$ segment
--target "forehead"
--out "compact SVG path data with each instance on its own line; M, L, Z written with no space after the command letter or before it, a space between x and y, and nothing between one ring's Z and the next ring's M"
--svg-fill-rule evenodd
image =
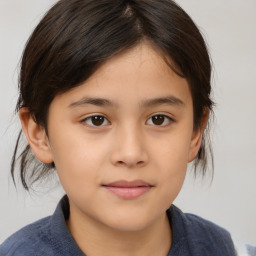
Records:
M165 74L171 76L176 74L171 67L172 66L174 67L175 65L169 56L165 55L161 50L153 46L149 41L143 41L143 42L114 56L100 66L96 71L87 81L91 79L95 79L99 76L107 75L111 73L115 73L119 77L123 75L135 74L134 70L138 70L137 77L141 77L146 78L151 76L151 74L159 78L159 79Z
M130 105L134 102L141 103L153 98L168 98L177 99L176 102L189 102L191 97L187 80L177 75L166 62L162 55L157 51L148 43L141 43L135 47L119 54L113 57L100 66L92 76L79 86L63 94L55 97L68 101L64 104L71 106L79 105L74 103L83 97L90 98L101 98L110 100L113 99L112 103L116 103L116 105L127 102L128 97Z

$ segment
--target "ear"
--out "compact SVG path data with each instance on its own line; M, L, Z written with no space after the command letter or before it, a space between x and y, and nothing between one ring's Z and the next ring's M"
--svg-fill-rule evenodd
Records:
M188 159L188 163L189 162L193 161L196 157L201 146L203 135L205 129L209 116L209 110L207 107L204 111L204 112L201 124L197 129L193 131L190 147Z
M35 155L41 162L46 163L52 163L53 161L49 141L44 128L40 125L35 122L34 117L30 114L28 109L23 107L19 111L19 116L21 121L23 132L25 133L28 143L29 143L32 150Z

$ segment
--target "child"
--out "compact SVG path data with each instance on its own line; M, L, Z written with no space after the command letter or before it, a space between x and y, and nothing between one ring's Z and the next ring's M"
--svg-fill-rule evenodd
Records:
M6 240L0 247L0 255L48 255L74 255L101 256L110 255L205 256L231 256L236 254L229 233L220 227L195 215L185 214L172 204L181 189L186 173L188 163L194 160L195 168L205 174L207 155L205 141L205 130L213 103L210 97L211 89L211 65L205 43L198 29L188 15L173 0L60 0L43 18L29 39L23 55L20 74L20 92L17 108L28 144L21 154L20 173L22 183L27 191L31 184L53 171L57 172L66 194L59 203L54 214L25 227ZM12 165L12 177L19 143L18 138Z

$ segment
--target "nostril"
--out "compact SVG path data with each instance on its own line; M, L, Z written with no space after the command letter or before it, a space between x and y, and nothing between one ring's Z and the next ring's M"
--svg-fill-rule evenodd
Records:
M118 148L120 149L115 149L110 155L110 162L114 165L122 167L122 166L126 166L130 168L139 167L143 167L148 161L148 156L146 152L142 149L138 150L138 148L132 149L134 148L130 149L122 148L123 149Z
M121 165L134 166L139 166L144 165L145 162L143 161L139 161L134 163L122 161L117 161L117 163L116 161L117 165Z

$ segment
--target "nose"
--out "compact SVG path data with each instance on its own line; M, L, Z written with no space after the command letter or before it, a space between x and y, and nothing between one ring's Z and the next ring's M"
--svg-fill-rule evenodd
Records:
M113 140L114 140L114 148L111 154L111 161L113 165L118 166L124 166L128 168L135 168L142 167L146 165L149 159L147 152L145 137L139 129L135 127L128 127L117 131L116 136Z

